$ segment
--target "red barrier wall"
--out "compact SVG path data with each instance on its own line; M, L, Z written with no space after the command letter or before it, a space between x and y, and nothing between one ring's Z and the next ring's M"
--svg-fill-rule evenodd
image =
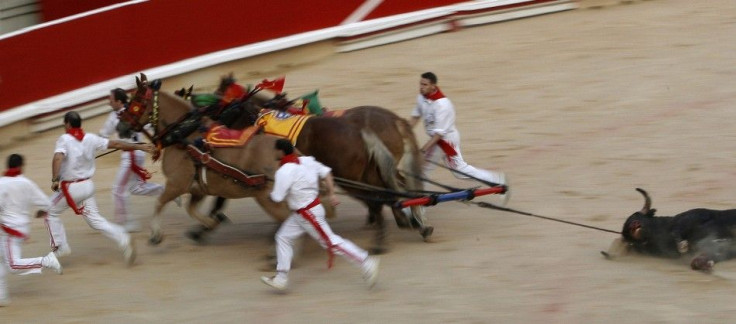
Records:
M285 6L284 1L202 0L155 0L131 5L35 30L0 40L0 111L118 77L212 52L338 25L362 4L364 0L329 0L289 1ZM461 2L456 0L386 0L366 19L370 19Z

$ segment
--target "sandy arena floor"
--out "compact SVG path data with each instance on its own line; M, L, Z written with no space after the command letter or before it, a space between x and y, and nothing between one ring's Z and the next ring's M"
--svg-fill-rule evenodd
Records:
M456 105L465 158L478 167L503 170L511 177L514 193L510 207L538 214L619 231L625 217L642 207L643 199L633 188L647 188L660 215L670 215L695 207L734 208L736 165L735 109L736 49L736 1L657 0L580 10L473 28L331 57L325 61L299 67L287 75L286 92L296 95L320 88L322 103L334 109L376 103L408 117L418 88L419 74L428 70L438 73L440 86ZM633 257L607 262L599 254L615 238L615 234L457 203L446 203L430 208L428 216L436 229L431 243L424 243L417 233L401 231L391 222L391 251L382 257L381 277L375 290L366 289L358 271L340 259L332 270L326 271L326 254L309 240L291 276L291 289L287 295L275 294L259 281L275 225L251 200L232 201L227 211L234 222L215 233L206 245L196 245L182 235L194 222L172 204L165 212L166 239L159 247L146 246L147 232L136 234L140 258L134 268L126 269L115 245L71 213L64 215L74 253L62 260L66 273L9 277L13 306L0 309L3 323L626 323L728 323L736 321L736 261L717 264L715 276L690 271L686 262ZM58 128L1 151L2 159L16 151L28 157L27 173L48 192L53 144L62 131ZM363 227L365 211L358 203L344 196L333 230L363 246L369 246L372 233ZM119 159L114 153L99 160L95 179L100 207L105 216L113 216L110 187ZM41 221L36 221L24 252L28 257L48 252L47 237ZM132 207L140 219L146 219L153 209L153 198L138 198ZM435 170L431 177L458 186L474 184L453 178L446 170ZM83 124L88 131L97 131L105 117L98 117ZM421 128L415 129L421 141L427 140ZM160 172L153 179L162 183Z

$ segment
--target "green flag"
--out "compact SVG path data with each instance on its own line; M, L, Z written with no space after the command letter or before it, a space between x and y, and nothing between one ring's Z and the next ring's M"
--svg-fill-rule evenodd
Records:
M315 90L314 92L301 96L294 106L300 106L307 111L308 114L321 115L323 114L323 109L318 97L318 90Z

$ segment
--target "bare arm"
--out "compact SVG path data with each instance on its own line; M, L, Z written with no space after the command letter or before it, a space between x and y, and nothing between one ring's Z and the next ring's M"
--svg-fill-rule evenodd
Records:
M441 139L442 139L442 136L438 134L434 134L422 147L420 151L425 152L433 146Z
M334 206L339 204L339 201L336 196L335 193L334 179L331 173L328 173L326 177L324 179L326 185L327 193L328 196L332 205Z
M148 153L154 153L156 149L155 145L148 143L143 143L139 144L135 143L129 143L124 141L114 140L110 140L108 143L108 148L124 150L124 151L139 150L144 151Z
M410 120L408 121L411 128L413 128L418 122L420 118L419 116L411 116Z
M51 189L54 191L58 191L59 187L60 177L60 171L62 163L65 157L64 153L58 152L54 154L52 161L52 184Z

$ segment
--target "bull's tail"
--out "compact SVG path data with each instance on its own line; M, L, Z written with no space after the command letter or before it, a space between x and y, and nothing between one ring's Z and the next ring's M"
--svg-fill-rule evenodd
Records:
M375 133L367 129L361 129L361 135L370 158L375 162L378 168L381 178L388 188L395 190L400 189L396 177L397 172L396 161L390 151Z
M396 127L402 137L403 143L403 153L398 163L399 169L412 174L405 174L403 180L405 189L409 191L423 191L423 182L420 177L422 175L423 161L418 145L410 127L406 121L402 119L396 121Z

